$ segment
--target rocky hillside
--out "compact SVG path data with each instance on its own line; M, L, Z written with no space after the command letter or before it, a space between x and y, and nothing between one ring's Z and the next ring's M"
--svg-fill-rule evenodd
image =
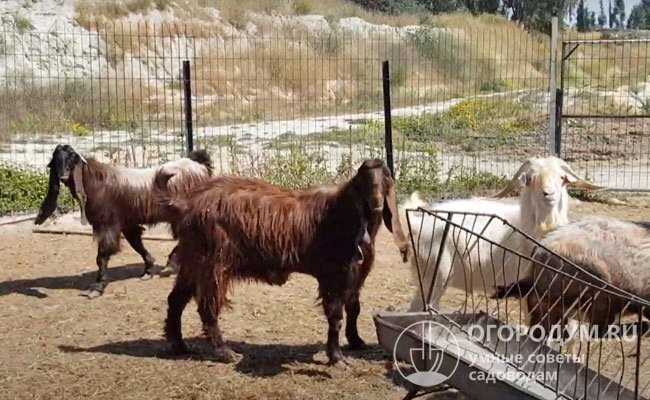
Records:
M274 34L292 32L331 33L335 24L337 32L366 34L375 33L400 34L413 31L415 26L397 28L387 25L370 23L358 17L341 18L335 22L321 15L288 15L241 10L237 12L230 8L224 14L214 7L200 7L197 2L109 1L49 0L8 0L0 2L0 19L3 31L0 37L0 56L8 60L0 63L0 76L35 75L42 80L58 79L60 75L78 78L88 77L99 71L114 75L121 61L125 64L141 63L131 58L163 57L164 50L170 59L180 55L192 57L198 39L204 47L215 46L227 39L269 36ZM141 71L144 78L177 76L178 70L177 62L169 65L140 65L125 72ZM122 54L127 52L126 59L110 60ZM130 54L135 50L134 41L140 54ZM189 44L187 36L197 37Z
M190 59L193 65L194 89L203 124L215 126L250 121L290 119L300 117L381 110L380 63L389 59L391 66L394 106L404 107L492 93L547 90L548 84L549 37L529 32L503 18L492 15L474 16L465 14L387 16L368 12L343 0L126 0L118 1L80 0L11 0L0 2L0 15L3 30L0 39L0 78L4 78L5 87L17 89L0 95L16 107L0 108L0 120L13 121L4 132L42 131L54 132L103 128L113 129L141 125L140 121L175 119L168 114L179 112L181 60ZM594 87L581 89L579 101L603 105L610 108L645 108L646 77L640 64L645 47L634 48L636 64L621 56L616 48L591 54L587 46L578 50L569 69L571 82ZM584 60L596 55L604 61L597 65L587 65ZM116 105L106 104L107 97Z

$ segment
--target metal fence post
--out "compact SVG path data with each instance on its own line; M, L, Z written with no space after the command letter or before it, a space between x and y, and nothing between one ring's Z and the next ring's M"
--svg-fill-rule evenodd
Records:
M193 129L191 93L191 82L190 61L185 59L182 64L184 103L185 124L187 139L187 152L188 154L193 151Z
M547 151L551 154L558 156L556 140L557 124L557 52L558 48L557 47L559 36L559 22L558 17L552 17L552 27L550 41L550 70L549 93L550 97L549 108L549 125L548 129L549 145Z
M555 123L554 142L555 146L554 150L557 157L561 157L562 133L562 116L563 104L565 64L565 44L563 41L561 46L560 61L560 87L556 91L556 103L555 116L556 120Z
M562 119L563 97L563 89L557 89L556 94L556 109L554 112L556 115L556 123L554 135L554 151L556 156L560 157L561 153L562 137Z
M382 66L383 93L385 128L385 141L386 159L387 165L390 170L393 177L395 176L393 154L392 131L392 125L390 95L390 82L389 61L383 61Z

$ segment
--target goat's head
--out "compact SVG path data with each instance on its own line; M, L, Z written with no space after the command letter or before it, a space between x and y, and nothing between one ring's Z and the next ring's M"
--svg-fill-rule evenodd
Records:
M379 220L382 218L387 229L392 233L394 240L400 251L404 261L408 260L409 247L400 222L397 207L395 188L395 184L390 171L386 166L382 160L376 159L364 161L358 170L356 175L352 179L351 183L355 190L365 201L364 208L369 217L369 221L373 221L377 220L376 216L380 216ZM371 226L368 229L372 230Z
M567 188L571 187L589 190L603 189L578 176L566 162L553 156L545 158L532 158L523 163L512 179L508 183L507 187L496 196L505 197L520 189L520 200L523 215L529 215L534 218L532 222L543 229L552 229L559 225L568 223L568 205L569 197Z
M82 218L86 218L83 214L83 202L85 202L85 193L83 189L83 185L81 173L81 165L85 164L86 160L80 155L69 145L57 145L48 166L50 171L49 176L48 192L40 208L35 224L41 224L53 213L57 206L57 201L60 188L60 182L64 182L70 189L72 193L82 205Z

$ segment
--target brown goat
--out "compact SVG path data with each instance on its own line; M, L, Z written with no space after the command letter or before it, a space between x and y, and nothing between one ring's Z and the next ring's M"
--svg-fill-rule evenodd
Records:
M591 217L559 228L547 235L541 242L548 250L539 247L533 257L537 263L533 263L531 275L509 286L501 287L496 294L497 298L511 297L526 298L531 326L539 325L549 332L554 327L566 325L569 319L588 321L600 335L606 334L609 326L626 314L641 314L650 319L650 307L646 305L650 298L650 275L647 269L647 261L650 257L650 225L601 217Z
M98 243L98 252L96 260L98 268L97 279L84 294L89 298L100 297L108 283L106 275L109 258L120 250L120 235L122 233L133 249L141 255L145 264L143 279L151 278L151 271L154 265L154 259L144 246L142 240L143 225L149 225L167 221L163 207L154 199L152 191L155 173L159 170L169 173L183 171L188 176L194 176L193 183L208 178L211 172L211 162L208 154L203 151L192 152L189 157L166 163L157 168L139 169L117 167L97 161L91 158L87 160L82 157L69 145L58 145L48 166L50 170L48 193L42 204L35 223L40 225L56 210L61 181L68 187L72 195L80 203L82 223L89 222L93 228L93 235ZM173 250L170 255L168 265L173 265L175 256ZM177 178L170 182L170 186L176 185L181 178Z
M253 280L275 285L283 285L291 273L298 272L313 276L318 280L319 294L329 326L327 344L327 354L332 364L344 358L338 343L344 308L347 314L346 335L351 349L365 346L357 331L357 318L360 312L359 292L374 262L374 241L383 216L384 224L392 233L405 261L408 257L408 244L403 233L397 213L394 183L389 171L381 160L370 160L363 163L355 177L338 187L322 187L305 191L290 191L253 179L230 177L214 178L192 187L189 180L182 181L192 189L167 191L167 176L161 173L156 180L161 202L168 205L179 237L178 254L180 269L175 285L169 296L165 335L175 353L187 352L181 333L181 314L191 298L195 298L204 328L215 351L216 358L224 362L233 362L236 356L225 343L218 325L218 318L222 308L228 304L227 296L232 280Z

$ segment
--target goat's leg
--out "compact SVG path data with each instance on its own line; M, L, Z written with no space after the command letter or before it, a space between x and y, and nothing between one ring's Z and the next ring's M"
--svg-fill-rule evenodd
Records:
M143 227L138 225L134 225L126 228L122 231L124 235L128 242L135 251L142 257L145 264L145 268L141 279L146 280L151 279L152 277L151 271L154 266L155 260L143 245L142 240Z
M329 359L329 364L334 364L340 361L345 361L342 351L339 344L339 333L342 325L343 313L343 305L342 295L338 293L325 290L321 290L321 294L324 311L328 321L328 329L327 348L326 353Z
M108 283L107 274L108 262L111 256L119 251L120 231L119 227L110 227L101 231L95 231L93 235L97 238L98 244L98 251L96 261L98 268L98 272L96 280L87 290L80 294L91 299L102 295Z
M179 278L176 282L168 297L168 308L164 331L167 341L171 344L172 352L178 354L188 353L189 351L182 338L181 319L183 311L187 304L191 300L194 291L191 285Z
M226 300L226 296L229 284L229 276L223 273L225 268L220 265L216 265L214 270L217 276L210 274L201 279L199 292L201 297L197 299L198 307L198 312L203 324L203 329L213 347L215 357L217 361L225 363L231 363L237 361L237 356L230 347L228 347L223 339L222 333L219 327L218 320L220 312ZM206 269L210 271L213 269Z
M366 345L359 335L357 326L357 322L360 310L359 292L355 292L349 296L345 304L346 320L346 336L349 345L349 349L354 350L359 350L365 348Z
M232 363L238 360L238 356L236 354L225 342L221 331L219 327L218 318L218 312L215 306L211 305L209 301L201 300L198 306L198 311L202 321L204 332L207 336L213 348L216 361L226 363Z
M177 273L180 269L178 258L178 244L172 251L169 255L167 263L163 269L158 273L162 277L167 277L175 273Z

